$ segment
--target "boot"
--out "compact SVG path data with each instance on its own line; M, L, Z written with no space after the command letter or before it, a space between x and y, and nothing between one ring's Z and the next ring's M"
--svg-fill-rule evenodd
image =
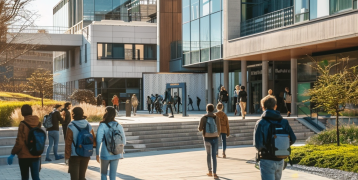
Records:
M212 176L212 172L210 170L209 173L207 173L208 176Z
M218 175L216 174L214 174L214 179L219 179Z
M224 150L223 153L223 158L226 158L226 154Z

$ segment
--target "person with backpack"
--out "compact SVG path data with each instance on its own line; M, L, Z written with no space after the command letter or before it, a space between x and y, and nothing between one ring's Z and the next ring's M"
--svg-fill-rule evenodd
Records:
M152 102L150 96L147 96L147 108L149 112L150 115L151 113L151 108Z
M245 90L245 86L241 86L241 90L240 90L238 98L240 103L241 112L242 116L242 119L245 119L246 114L246 110L247 96L247 92Z
M218 138L221 132L221 125L218 117L217 119L213 112L214 108L213 104L208 104L206 107L207 114L204 115L200 120L198 129L203 135L205 148L207 153L207 161L208 171L210 171L206 174L209 176L213 176L214 174L214 178L217 179L218 177L216 173L217 167L217 159L216 155L218 143ZM211 159L213 163L212 165L211 163Z
M157 97L152 94L151 93L151 97L150 97L152 104L151 110L152 114L154 113L155 105L155 104Z
M84 115L84 110L80 107L75 107L72 112L73 121L68 125L68 129L66 134L65 147L65 162L69 167L68 171L70 174L72 180L85 180L85 176L89 161L93 153L93 150L96 146L95 135L94 131Z
M219 119L221 130L220 134L219 135L219 140L220 138L222 142L223 154L223 158L226 158L226 152L225 154L226 148L226 138L229 137L230 134L229 123L227 115L222 111L223 109L223 105L224 104L221 103L217 104L216 108L218 112L215 114L217 119ZM218 147L217 149L217 158L218 156Z
M123 127L119 123L115 121L116 111L111 107L107 107L106 112L103 117L103 120L101 121L97 131L97 136L96 140L97 144L96 151L96 158L98 163L100 163L101 180L107 180L107 175L108 167L110 167L109 176L110 180L115 180L116 176L119 159L123 159L124 148L126 141L125 133Z
M291 111L291 109L292 95L288 87L285 87L284 97L283 97L287 111L287 117L290 117Z
M39 120L39 117L32 115L33 111L30 105L23 105L21 108L21 113L24 118L24 120L19 124L17 137L16 142L11 152L11 155L8 157L7 162L10 166L13 162L13 158L17 153L22 180L29 180L29 168L31 171L31 176L33 180L40 180L39 175L40 168L41 164L41 155L44 150L46 138L46 134L41 128L41 124Z
M224 113L227 114L227 106L229 98L228 92L226 90L224 86L222 86L221 89L219 96L220 94L220 102L223 104L224 108Z
M68 125L71 121L71 114L69 110L72 108L72 104L70 102L66 102L62 111L64 112L64 120L62 124L63 134L65 140L66 136L66 133Z
M261 177L262 180L280 180L281 178L284 165L284 159L289 157L291 149L290 146L295 143L296 137L292 129L287 120L282 118L279 111L276 111L277 106L277 102L275 97L268 95L261 100L261 105L264 112L263 112L261 120L258 120L255 126L254 133L254 140L253 138L254 145L258 152L257 159L260 163L260 167Z
M188 111L189 109L189 105L191 105L192 109L193 112L194 110L193 105L193 101L188 94L189 103L188 106Z
M52 126L45 126L46 130L48 133L49 144L47 148L45 161L52 161L50 158L50 153L53 146L53 151L55 156L55 160L63 159L64 158L62 155L58 155L58 151L59 137L59 126L60 122L62 125L64 122L64 121L59 111L61 109L62 105L55 105L54 109L52 113L50 113L50 116L52 116L51 123L52 121Z

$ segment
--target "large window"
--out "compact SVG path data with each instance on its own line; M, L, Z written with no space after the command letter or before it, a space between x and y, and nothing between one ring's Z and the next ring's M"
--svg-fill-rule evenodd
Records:
M191 0L191 20L194 20L199 18L199 0Z
M295 6L294 10L295 14L295 22L300 22L304 21L309 20L309 0L296 0L295 2Z
M211 35L211 59L220 59L221 57L221 51L222 37L221 39L222 31L221 26L216 25L222 23L221 12L217 12L219 13L211 14Z
M131 44L111 43L98 43L97 46L97 51L98 59L113 59L134 60L156 60L157 56L156 55L156 45L154 44Z
M190 20L190 6L191 8L190 4L190 0L182 0L182 8L183 6L182 19L183 23L191 21Z
M183 56L183 60L184 64L190 64L190 23L185 23L187 24L183 24L182 29L183 27L182 36L182 42L183 40L182 46Z
M326 16L329 16L329 0L310 0L310 19L314 19Z
M209 0L200 0L200 13L201 17L205 16L209 14L209 8L210 10L209 4L210 6Z
M204 16L206 17L201 18L200 23L200 39L201 57L201 62L208 61L210 58L209 54L210 52L210 21L209 16Z
M199 20L196 20L191 22L191 63L196 63L200 61L200 57L199 48L200 48L199 43L200 42L199 39Z
M353 8L353 4L352 0L330 0L330 8L331 14L339 13L343 11L350 10Z

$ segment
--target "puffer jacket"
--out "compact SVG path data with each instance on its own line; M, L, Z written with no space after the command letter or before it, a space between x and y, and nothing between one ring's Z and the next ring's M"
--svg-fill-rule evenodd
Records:
M137 107L139 103L137 97L136 96L132 96L131 101L133 107Z
M220 122L221 128L221 133L223 133L227 134L228 137L230 134L229 123L227 115L222 111L218 111L215 115L216 115L216 118L218 118Z
M11 154L17 154L18 156L18 158L38 158L42 156L35 156L31 155L28 149L26 144L28 139L28 135L30 130L24 123L20 123L19 125L17 139L16 137L16 142L12 150ZM29 126L33 128L36 127L41 127L41 124L38 117L36 116L29 115L24 117L24 120Z

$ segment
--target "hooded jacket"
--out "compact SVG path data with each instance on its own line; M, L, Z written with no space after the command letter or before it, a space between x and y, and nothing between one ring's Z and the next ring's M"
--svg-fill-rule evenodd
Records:
M97 135L96 140L97 144L96 149L96 155L100 155L100 158L103 160L113 160L123 158L123 154L114 155L109 153L105 142L105 136L109 130L109 127L104 123L100 123L100 124L97 130ZM123 143L124 145L126 144L126 140L125 133L123 127L119 123L115 121L112 121L108 123L111 127L115 128L120 131L123 139ZM118 123L118 127L117 125Z
M217 118L213 112L208 112L208 113L204 115L201 119L199 123L198 130L203 133L203 137L208 138L206 137L205 137L205 133L206 133L205 129L207 120L207 117L214 117L216 122L218 135L220 135L221 131L221 127L220 123L219 118Z
M18 158L38 158L42 156L35 156L31 155L28 149L26 144L28 140L28 135L30 130L24 123L20 123L19 125L17 139L16 137L16 142L11 152L11 154L17 154L18 156ZM24 121L32 128L37 127L41 128L41 123L39 122L39 118L36 116L29 115L24 117Z
M78 156L76 152L75 151L75 147L73 143L74 140L75 144L77 140L77 136L79 132L75 126L72 124L74 123L80 128L85 128L88 124L90 133L93 135L93 146L95 149L96 145L96 137L94 132L91 126L86 119L82 119L84 120L75 120L71 122L68 126L67 133L66 131L65 148L65 159L69 159L72 156Z
M136 96L132 96L131 101L133 107L137 107L139 103L137 97Z
M261 117L261 120L258 120L255 126L253 144L259 152L266 148L264 143L268 137L267 138L270 124L270 123L266 121L268 120L272 123L280 123L285 130L285 131L289 133L290 139L290 145L294 144L296 140L296 137L292 129L287 120L282 118L279 111L273 110L268 110L264 111ZM266 156L262 156L259 158L264 159L278 161L279 161L283 160L275 157L276 156L272 157L267 155Z
M219 111L215 114L217 119L219 119L221 128L221 133L223 133L227 134L228 137L230 134L229 123L227 115L224 112L220 111Z

